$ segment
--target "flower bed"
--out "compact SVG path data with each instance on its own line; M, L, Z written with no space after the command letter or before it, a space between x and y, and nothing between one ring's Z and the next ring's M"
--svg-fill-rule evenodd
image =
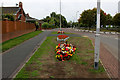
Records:
M59 31L56 33L61 34L59 33L64 34L64 31Z
M56 46L56 51L55 49L56 53L56 57L59 61L63 61L68 60L73 56L74 53L75 55L76 47L71 44L67 44L65 43L63 44L58 44L58 46Z
M65 35L61 35L57 36L57 41L65 41L70 38L68 37L70 36Z

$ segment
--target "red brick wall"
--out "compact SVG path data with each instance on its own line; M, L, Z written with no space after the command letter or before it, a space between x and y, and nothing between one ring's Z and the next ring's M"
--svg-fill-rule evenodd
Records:
M17 21L2 21L2 42L3 42L10 39L20 36L27 33L31 32L35 30L35 25L33 23L29 23Z
M22 20L24 22L26 19L25 15L23 13L23 9L21 9L21 12L18 12L15 18L17 21L18 16L21 14L22 14L21 18L21 22Z

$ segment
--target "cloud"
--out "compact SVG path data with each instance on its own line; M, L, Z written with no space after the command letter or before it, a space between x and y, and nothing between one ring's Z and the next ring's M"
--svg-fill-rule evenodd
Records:
M20 3L18 2L21 1L23 2L23 7L25 11L25 12L31 14L29 15L38 19L42 19L42 18L47 16L50 15L51 12L55 12L60 13L60 6L59 8L60 2L59 4L60 0L0 0L0 4L1 2L0 7L3 1L5 7L6 6L15 6L16 3ZM61 0L62 4L62 15L64 15L69 22L71 20L74 21L78 20L76 18L76 12L79 11L79 13L77 13L77 18L79 18L79 16L84 10L91 9L97 6L97 0ZM118 6L117 8L118 2L120 0L101 0L102 4L101 2L101 7L106 13L110 13L113 17L115 15L118 10Z

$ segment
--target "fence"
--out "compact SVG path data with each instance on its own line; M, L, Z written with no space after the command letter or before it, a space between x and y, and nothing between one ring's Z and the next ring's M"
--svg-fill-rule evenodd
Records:
M33 31L35 30L35 25L33 23L29 23L17 21L2 21L2 42L3 42L8 40L22 35Z

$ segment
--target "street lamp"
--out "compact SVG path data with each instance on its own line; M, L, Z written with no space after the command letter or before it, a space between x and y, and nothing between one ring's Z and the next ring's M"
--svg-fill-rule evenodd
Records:
M60 1L60 31L62 31L61 28L61 0Z
M76 20L77 20L77 13L80 11L77 11L76 14ZM76 21L76 22L77 22L77 21Z
M76 14L76 28L77 26L77 13L80 11L77 11Z
M99 58L100 44L100 0L97 0L97 24L95 38L95 52L94 63L94 67L97 71L98 70Z

